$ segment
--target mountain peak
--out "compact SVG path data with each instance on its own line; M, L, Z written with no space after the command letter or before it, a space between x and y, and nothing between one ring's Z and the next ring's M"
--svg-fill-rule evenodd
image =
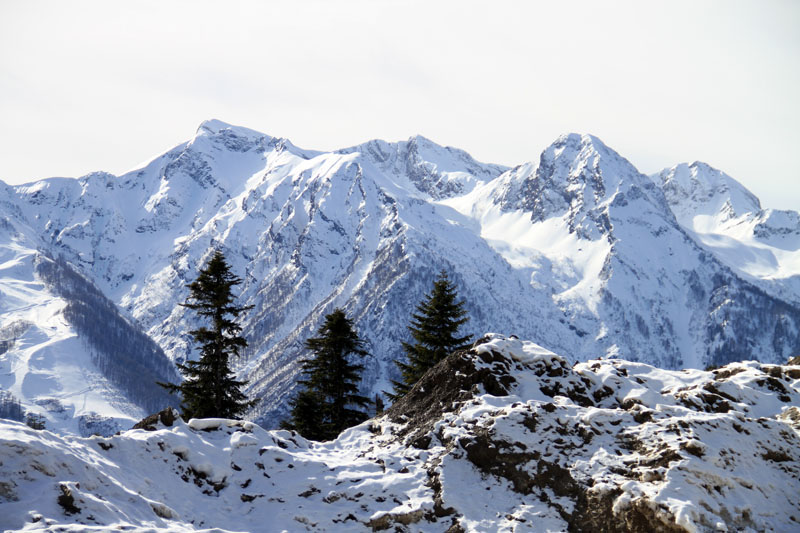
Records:
M679 219L700 215L721 216L732 218L748 213L762 211L759 199L741 184L725 173L703 162L696 161L690 164L682 163L666 169L651 177L664 191L666 197Z
M217 119L213 119L204 120L199 126L197 130L197 134L205 130L211 133L216 133L223 129L226 129L232 127L232 125L223 121Z
M504 184L494 194L495 201L506 211L521 209L530 213L533 222L541 222L553 218L561 218L567 221L569 231L584 239L595 240L603 235L612 240L613 219L617 216L627 217L631 208L624 208L631 202L644 202L649 205L636 207L659 214L660 219L672 217L660 193L653 195L657 188L626 159L610 148L597 137L589 134L569 133L560 136L542 152L537 166L525 165L516 168L505 175Z
M403 141L389 142L377 139L336 151L341 154L359 153L387 174L397 177L402 176L409 181L404 185L411 190L426 194L435 199L442 199L464 194L474 188L477 184L491 181L508 168L499 165L479 163L466 152L460 149L441 145L421 135L416 134Z
M542 152L535 178L542 183L542 187L556 191L561 200L555 203L568 204L579 198L580 205L595 205L612 195L626 182L630 185L639 185L643 177L629 161L610 148L597 137L589 134L568 133L560 136Z
M407 142L410 144L427 144L434 145L441 148L442 147L430 139L420 134L416 134L408 138Z
M237 137L265 138L271 138L271 136L258 131L233 124L215 118L211 118L200 123L197 129L196 136L206 134L217 135L226 133L235 135Z
M205 132L212 134L218 134L227 130L239 136L269 137L265 134L249 128L238 126L216 119L208 119L201 123L198 128L196 134L199 135Z
M202 122L198 128L195 136L190 143L195 144L200 139L205 139L213 143L222 145L227 150L231 152L245 152L257 149L264 151L275 149L282 151L287 151L303 159L310 159L322 153L318 151L303 149L293 144L289 139L276 137L246 127L234 125L218 119L210 119Z
M591 134L567 133L561 135L543 152L542 156L552 159L572 160L576 162L585 161L599 157L607 163L614 163L629 167L638 173L631 163L617 152L609 147L599 138Z
M596 136L586 133L569 132L561 135L554 141L554 145L588 146L593 145L604 148L607 148L605 144Z

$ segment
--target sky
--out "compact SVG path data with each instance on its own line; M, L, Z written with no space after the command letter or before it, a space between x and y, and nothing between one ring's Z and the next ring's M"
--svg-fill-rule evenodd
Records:
M563 132L593 133L647 174L682 162L703 161L730 174L761 198L763 207L800 210L800 8L793 0L631 2L429 1L344 0L330 1L137 1L0 1L0 179L12 185L52 176L79 176L98 169L121 174L192 137L202 120L215 118L287 139L306 149L332 150L379 138L395 142L419 133L438 143L463 148L480 161L512 165L538 160L539 154Z

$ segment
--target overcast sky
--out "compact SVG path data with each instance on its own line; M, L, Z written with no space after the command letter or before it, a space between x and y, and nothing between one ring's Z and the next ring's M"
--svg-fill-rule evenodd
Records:
M300 147L331 150L378 138L397 141L419 133L441 144L463 148L482 161L513 165L538 158L541 151L563 132L593 133L647 174L678 163L702 160L729 173L760 197L765 208L800 209L800 1L546 2L329 1L231 2L53 2L0 0L0 179L12 184L53 176L79 176L96 169L121 173L191 137L202 119L215 118L289 139Z

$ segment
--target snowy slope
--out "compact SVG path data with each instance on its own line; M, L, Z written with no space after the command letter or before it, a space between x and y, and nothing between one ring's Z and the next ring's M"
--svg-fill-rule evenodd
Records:
M800 519L800 424L800 378L800 367L737 362L715 371L666 371L644 364L613 360L593 360L570 367L565 359L532 343L489 334L472 351L454 354L426 375L414 390L385 415L344 432L335 442L315 443L285 431L265 431L253 423L212 419L130 431L111 437L75 438L31 430L20 423L0 422L0 528L14 530L83 531L113 528L141 531L377 531L608 531L631 532L793 531Z
M90 350L78 337L75 330L62 314L69 303L52 292L35 274L36 262L41 259L37 251L26 246L21 234L10 231L7 226L0 234L0 337L5 341L0 358L0 389L23 401L23 408L28 412L46 416L48 427L62 431L90 434L95 431L108 432L130 426L131 421L141 417L144 410L130 401L105 378L92 362Z
M800 302L800 215L795 211L763 209L755 196L728 175L703 163L695 162L690 165L682 164L663 171L653 176L654 181L661 186L680 223L692 233L697 241L736 272L759 285L766 291L795 303Z
M366 364L363 387L369 397L389 388L412 308L425 296L438 272L445 268L456 283L470 313L469 331L502 330L518 334L576 360L606 355L635 359L669 368L700 367L740 359L780 362L800 350L800 305L710 252L694 231L679 223L663 191L597 138L572 134L561 137L543 152L539 161L511 169L477 162L461 150L442 147L420 136L396 143L376 141L330 153L300 149L286 140L212 120L203 123L191 139L121 177L98 172L79 179L51 179L5 189L13 220L24 220L44 250L71 263L156 341L174 362L193 356L188 334L193 318L179 305L187 296L186 284L192 280L214 246L222 249L242 283L240 303L254 306L242 325L251 345L238 366L239 376L250 381L248 393L263 400L250 417L272 427L284 413L296 380L303 341L317 330L324 315L339 306L352 316L372 355Z
M443 202L478 222L481 236L518 271L530 276L530 285L550 292L550 304L562 312L575 334L569 344L560 345L545 336L535 336L541 342L582 359L600 354L641 359L667 368L700 367L758 355L765 360L782 361L797 350L798 311L779 297L762 294L758 287L743 280L723 262L710 254L679 224L660 190L631 164L592 135L564 135L543 152L538 165L521 165L466 195ZM765 335L760 336L751 329L757 323ZM775 329L779 322L787 328Z
M16 217L3 216L0 220L0 390L19 401L24 412L44 416L48 428L64 432L90 435L94 433L109 434L128 427L156 405L170 399L153 384L153 376L175 376L164 354L131 324L110 309L104 309L103 304L111 305L85 280L67 266L54 261L42 252L44 245L32 229L20 221L24 216L17 211ZM112 351L96 341L99 336L106 340L123 336L134 353L116 345ZM100 318L97 333L89 332L80 319L94 319L98 314ZM14 213L13 206L0 198L3 213ZM139 383L130 383L148 377L152 379ZM153 360L143 360L148 354Z

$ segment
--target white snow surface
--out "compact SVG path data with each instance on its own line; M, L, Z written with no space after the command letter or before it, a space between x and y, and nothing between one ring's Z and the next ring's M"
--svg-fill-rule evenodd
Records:
M25 239L0 243L9 259L38 251L69 260L177 363L197 355L187 332L197 325L194 316L179 304L187 298L187 286L215 248L220 248L243 283L238 287L240 304L254 306L241 320L250 346L240 360L234 361L239 378L249 381L247 393L263 400L248 417L272 428L286 413L286 400L294 392L304 340L316 332L325 314L340 306L351 316L371 355L364 362L362 392L370 397L390 389L411 314L443 268L456 284L471 319L464 333L495 330L511 331L575 361L598 357L623 357L667 368L699 368L743 358L779 363L800 351L800 308L797 212L764 211L752 216L759 202L731 179L697 164L662 180L647 177L593 135L565 134L544 150L538 161L512 168L480 163L461 150L440 146L420 136L393 143L378 140L332 152L305 151L291 142L212 119L201 124L193 138L121 176L98 172L77 179L53 178L11 188L0 183L0 220ZM12 262L0 279L1 294L15 295L24 286L43 342L58 349L57 357L83 368L82 339L67 340L69 323L59 329L44 322L58 307L25 264ZM38 399L21 388L34 353L17 344L0 356L7 386L32 411ZM713 191L726 190L739 226L694 226L697 217L715 217L722 205ZM66 379L58 385L64 396L79 397L85 385ZM4 307L0 327L23 318L19 306ZM711 184L676 194L707 174ZM118 411L97 405L99 412L116 418ZM104 404L112 405L113 386Z
M626 531L650 531L671 526L670 531L794 531L800 518L800 366L767 365L752 361L737 363L712 371L670 371L622 360L593 360L569 366L564 358L530 342L489 333L481 346L459 356L514 380L507 393L496 396L478 392L442 412L429 431L429 445L413 448L408 431L415 423L391 412L343 432L337 440L318 444L286 431L267 431L249 422L216 419L181 422L152 431L132 430L110 437L81 438L34 430L16 422L0 422L0 529L15 531L361 531L388 529L400 531L443 532L456 524L466 531L565 531L570 527L593 527L581 521L594 513L594 519L624 526Z
M146 413L117 389L92 362L91 348L84 343L62 314L67 303L47 288L34 273L34 263L39 257L37 242L30 229L0 219L0 341L6 341L0 357L0 389L20 400L28 413L45 417L49 428L62 432L81 434L101 429L112 432L128 427Z
M695 236L696 240L731 268L757 283L766 290L795 302L800 302L800 217L797 212L763 209L755 196L728 175L703 163L696 162L689 165L683 164L664 170L652 178L662 187L679 222Z

